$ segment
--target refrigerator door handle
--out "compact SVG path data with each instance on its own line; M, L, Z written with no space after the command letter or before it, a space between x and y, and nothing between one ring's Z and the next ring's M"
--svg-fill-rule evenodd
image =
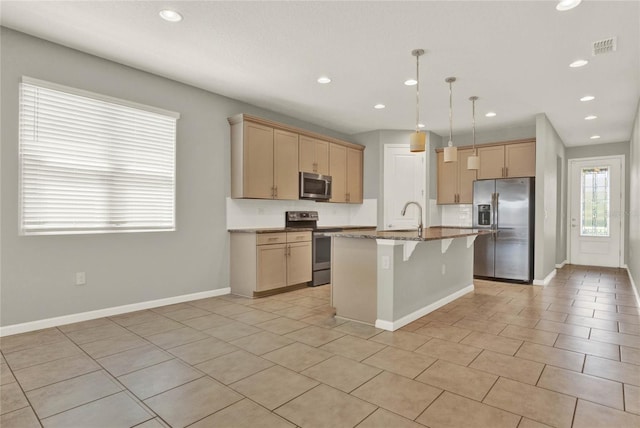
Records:
M498 230L499 226L499 193L495 193L495 220L494 222L496 231Z

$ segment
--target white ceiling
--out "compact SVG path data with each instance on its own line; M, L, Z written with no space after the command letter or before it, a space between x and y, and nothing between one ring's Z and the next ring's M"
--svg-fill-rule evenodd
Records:
M226 1L1 1L1 25L96 55L349 134L378 129L412 129L415 125L415 88L403 85L404 80L415 76L415 59L410 52L417 47L428 51L421 59L421 117L429 129L441 135L448 135L448 87L444 80L448 75L459 78L454 85L454 134L470 131L471 119L470 95L477 95L477 131L533 124L535 114L545 112L567 146L628 141L640 93L640 1L585 1L577 8L563 13L555 10L556 1L392 1L384 2L304 1L264 2ZM591 42L617 35L618 52L591 57ZM157 12L166 6L182 13L184 21L171 24L160 19ZM585 68L571 69L567 64L581 57L591 61ZM320 74L334 79L328 86L315 83ZM578 98L588 94L596 96L596 101L580 102ZM375 103L386 103L387 109L373 110ZM490 120L483 114L494 110L498 115ZM598 115L598 120L584 121L588 114ZM589 140L594 133L602 136L600 140Z

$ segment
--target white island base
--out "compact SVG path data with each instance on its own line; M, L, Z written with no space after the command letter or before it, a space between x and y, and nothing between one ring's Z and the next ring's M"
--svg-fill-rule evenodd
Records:
M403 236L394 240L392 232L375 232L367 234L343 233L335 234L332 240L332 303L336 310L337 317L366 323L385 330L393 331L431 312L465 294L473 291L473 243L478 231L460 230L458 237L424 238L417 240L409 240Z

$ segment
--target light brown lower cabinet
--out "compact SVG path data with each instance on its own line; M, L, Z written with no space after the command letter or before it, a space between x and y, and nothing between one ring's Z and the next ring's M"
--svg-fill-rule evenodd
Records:
M231 293L249 297L257 297L279 291L285 291L295 286L306 285L312 278L312 252L311 231L297 232L257 233L231 232L231 275L230 279Z

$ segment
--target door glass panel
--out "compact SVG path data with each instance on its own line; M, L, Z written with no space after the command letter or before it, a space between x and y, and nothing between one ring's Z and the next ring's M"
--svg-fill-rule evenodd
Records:
M610 234L609 226L610 186L609 167L592 167L590 168L582 168L581 175L581 222L580 235L585 236L608 237Z

